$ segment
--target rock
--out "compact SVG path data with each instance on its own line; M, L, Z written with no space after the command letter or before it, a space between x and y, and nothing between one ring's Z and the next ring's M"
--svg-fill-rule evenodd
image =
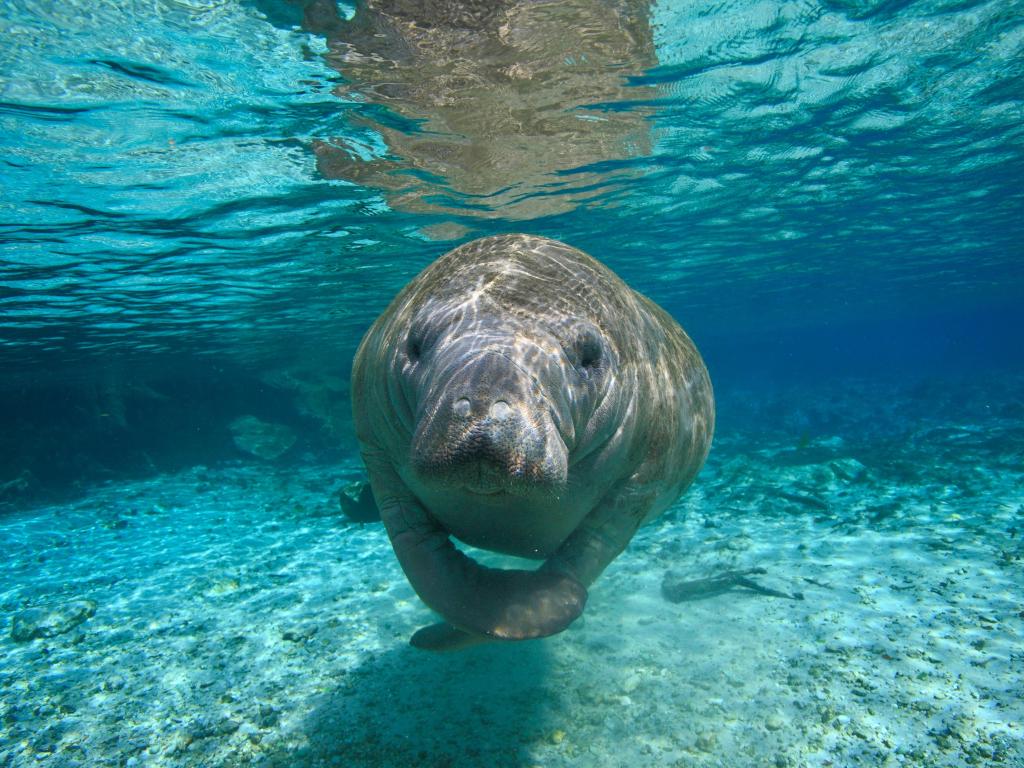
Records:
M275 707L266 703L262 703L259 708L257 725L262 728L270 728L274 726L278 723L280 716L279 710Z
M318 421L323 429L333 440L348 439L354 434L351 418L350 400L347 379L315 368L290 368L266 372L260 379L272 387L290 391L294 394L294 404L299 412Z
M205 591L205 595L214 597L232 593L238 590L240 586L238 579L229 577L225 577L217 580Z
M698 750L704 752L713 752L717 744L717 737L715 733L711 732L703 732L698 735L696 739L695 745Z
M11 638L17 642L25 642L38 638L49 638L69 631L94 615L97 605L93 600L82 599L55 606L41 606L22 611L14 616L11 629Z
M163 753L164 755L173 757L181 754L187 750L193 740L184 730L177 730L170 737Z
M24 469L15 478L0 483L0 500L11 499L24 494L33 488L36 484L35 478L29 470Z
M190 722L186 731L186 735L190 741L196 741L217 736L229 735L239 729L240 723L228 717L207 716L203 715Z
M116 513L106 517L101 520L101 525L105 528L112 530L122 530L128 527L128 521L121 517Z
M126 686L126 682L125 678L117 674L113 674L101 683L101 690L108 692L114 692L122 690Z
M642 676L638 673L634 672L627 676L623 683L623 691L627 694L631 694L638 688L642 681Z
M227 425L239 450L268 461L272 461L284 455L295 443L295 432L283 424L276 424L251 416L241 416Z
M783 728L785 724L784 718L779 713L774 713L769 715L765 722L766 728L771 731L777 731Z
M302 626L287 630L282 633L282 639L290 642L303 643L308 641L315 635L318 630L318 626L309 624L309 625Z
M242 451L266 460L275 460L291 448L297 439L294 433L288 426L263 421L252 415L237 417L229 425L236 446Z
M849 483L864 481L867 477L867 469L864 464L856 459L849 457L832 460L828 465L835 477L840 480Z
M262 738L257 729L252 723L245 722L240 725L239 732L240 734L254 744L259 743Z

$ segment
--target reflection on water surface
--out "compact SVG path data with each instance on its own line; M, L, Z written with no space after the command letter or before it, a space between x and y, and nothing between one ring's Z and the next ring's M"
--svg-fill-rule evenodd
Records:
M625 102L640 99L649 87L630 87L626 80L656 63L647 4L639 0L469 3L378 0L361 5L350 21L340 17L335 2L318 0L305 7L304 26L329 40L328 62L346 77L336 94L344 100L380 105L384 110L361 110L357 125L369 132L351 131L315 144L319 170L326 176L389 190L391 205L410 210L448 210L517 219L564 212L597 197L605 198L628 174L615 168L615 162L649 152L650 142L643 111L621 109Z

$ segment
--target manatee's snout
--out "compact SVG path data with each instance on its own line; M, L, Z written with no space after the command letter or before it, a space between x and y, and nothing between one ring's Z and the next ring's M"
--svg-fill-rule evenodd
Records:
M477 493L521 492L562 484L568 471L565 448L551 422L538 382L520 366L500 350L489 350L460 356L449 368L449 373L436 383L421 405L420 416L412 443L412 465L423 480L457 485Z

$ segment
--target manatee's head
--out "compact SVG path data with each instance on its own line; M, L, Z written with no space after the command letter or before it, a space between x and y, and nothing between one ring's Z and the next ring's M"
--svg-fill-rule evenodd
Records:
M394 361L411 432L410 466L420 483L481 495L559 495L566 483L570 464L599 445L614 430L613 393L616 388L617 353L610 339L593 322L567 312L538 317L478 304L426 300L412 315Z

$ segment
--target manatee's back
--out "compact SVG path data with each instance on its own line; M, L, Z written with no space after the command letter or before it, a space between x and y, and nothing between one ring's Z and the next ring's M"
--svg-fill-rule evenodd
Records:
M714 395L708 371L695 345L679 324L662 308L647 298L637 294L645 305L645 314L650 323L650 331L639 338L637 364L647 368L638 377L641 403L647 410L647 417L642 420L646 432L637 440L644 448L645 456L638 482L646 482L659 489L644 521L650 521L671 505L693 480L705 462L712 442L715 420Z

